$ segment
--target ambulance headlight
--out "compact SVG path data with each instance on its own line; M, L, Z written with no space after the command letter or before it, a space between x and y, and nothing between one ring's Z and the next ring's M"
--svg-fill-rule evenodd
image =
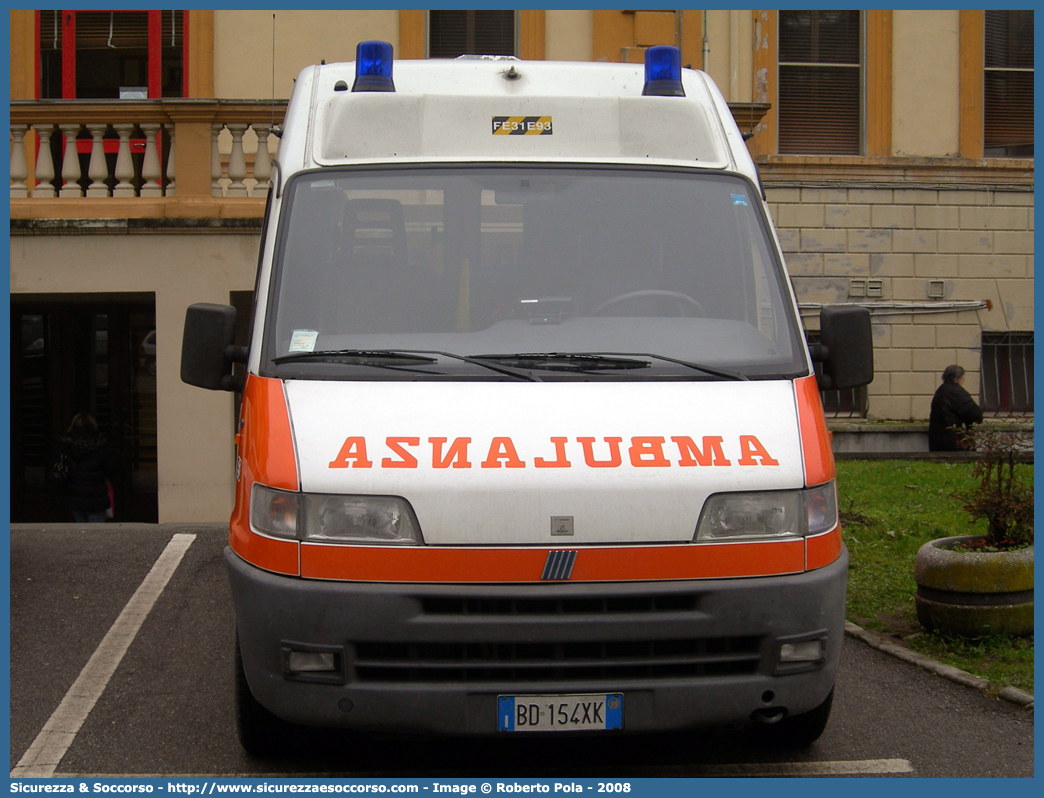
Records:
M260 534L307 541L367 545L423 545L423 540L415 515L408 502L399 497L383 496L316 494L288 492L255 484L252 493L250 519L251 527Z
M250 514L250 523L253 530L262 534L284 538L296 539L298 535L301 498L302 494L271 489L255 483L252 490Z
M802 537L828 532L838 524L835 482L831 481L807 490L714 494L706 501L694 538L698 541L713 541L747 539L773 539Z
M403 498L388 496L358 496L306 494L304 498L304 527L302 539L320 542L332 542L395 545L413 545L422 543L418 525L411 507Z

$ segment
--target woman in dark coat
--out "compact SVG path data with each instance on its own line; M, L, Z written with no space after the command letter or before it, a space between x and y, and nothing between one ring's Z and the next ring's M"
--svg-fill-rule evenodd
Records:
M98 430L98 426L91 413L81 412L74 417L65 436L60 439L59 448L68 466L68 476L64 485L64 501L77 523L99 523L105 521L106 511L110 506L109 485L108 480L111 468L111 452L106 436Z
M942 383L933 396L930 413L929 426L929 451L961 451L969 448L963 441L959 433L970 428L972 424L981 423L983 419L982 411L972 397L963 387L965 369L958 365L950 365L943 372Z

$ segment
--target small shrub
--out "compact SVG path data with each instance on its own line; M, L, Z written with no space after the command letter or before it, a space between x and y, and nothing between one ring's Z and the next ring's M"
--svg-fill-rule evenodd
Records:
M974 465L973 474L978 481L975 487L955 496L974 521L985 519L988 525L983 548L999 550L1022 547L1033 543L1033 521L1034 499L1032 486L1027 484L1016 471L1019 456L1030 440L1027 433L1004 431L980 426L965 434L965 440L980 454Z

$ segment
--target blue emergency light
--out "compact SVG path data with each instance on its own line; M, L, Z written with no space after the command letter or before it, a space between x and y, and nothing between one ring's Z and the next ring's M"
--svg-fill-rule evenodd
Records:
M356 76L352 88L352 92L395 92L395 87L392 79L393 57L392 44L381 41L363 41L357 45L356 68Z
M678 48L670 45L660 45L649 47L645 53L645 82L642 94L648 96L686 96L681 81L681 55Z

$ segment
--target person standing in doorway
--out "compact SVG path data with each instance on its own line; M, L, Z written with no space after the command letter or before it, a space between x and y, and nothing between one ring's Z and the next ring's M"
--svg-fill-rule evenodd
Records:
M949 365L943 372L942 383L936 391L931 402L929 425L929 451L961 451L968 448L961 439L961 434L974 424L981 423L983 419L982 411L963 385L965 377L965 369L958 365Z
M106 436L99 430L95 418L89 412L79 412L73 419L65 435L59 440L59 448L68 466L68 475L64 487L64 499L67 507L72 513L74 521L80 523L103 523L106 519L106 512L111 506L109 479L111 468L111 450Z

